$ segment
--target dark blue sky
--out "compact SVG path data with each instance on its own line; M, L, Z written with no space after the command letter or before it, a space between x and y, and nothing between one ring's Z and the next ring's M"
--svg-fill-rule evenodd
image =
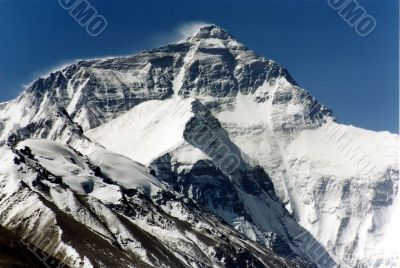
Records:
M327 0L178 0L171 1L89 0L108 21L108 26L105 32L97 37L92 37L63 9L59 6L57 0L0 0L0 102L14 98L22 89L22 84L28 83L46 71L75 59L114 55L125 55L162 45L175 38L174 34L180 25L197 21L209 22L222 26L249 48L285 66L300 85L309 91L323 103L332 109L340 122L370 129L398 132L399 72L399 33L398 0L357 0L377 21L376 29L369 36L361 37L328 5Z

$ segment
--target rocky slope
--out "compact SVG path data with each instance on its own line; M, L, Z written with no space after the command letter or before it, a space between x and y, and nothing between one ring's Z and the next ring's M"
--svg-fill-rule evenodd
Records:
M49 140L29 139L19 143L15 150L1 149L0 185L2 193L0 200L0 224L14 233L25 243L33 246L31 251L46 260L50 257L56 261L71 267L244 267L290 267L312 266L295 255L283 257L271 250L253 243L225 224L208 210L182 195L166 189L161 182L151 175L146 168L130 160L100 148L93 153L99 159L110 159L99 167L94 165L89 158L82 156L71 148ZM117 166L107 167L112 161L116 161Z

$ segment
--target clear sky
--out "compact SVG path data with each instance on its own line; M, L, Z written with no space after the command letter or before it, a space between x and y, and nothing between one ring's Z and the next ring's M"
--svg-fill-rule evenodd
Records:
M58 4L58 0L0 0L0 102L15 98L22 89L22 85L30 82L47 71L77 59L115 55L127 55L143 50L160 46L179 37L178 28L196 22L205 22L217 24L225 29L252 50L285 66L299 84L332 110L340 122L374 130L387 130L398 133L399 73L399 0L358 0L368 13L376 19L377 25L374 31L366 37L361 37L328 5L327 0L189 0L158 1L152 0L141 1L131 0L88 0L108 22L108 27L99 37L92 37Z

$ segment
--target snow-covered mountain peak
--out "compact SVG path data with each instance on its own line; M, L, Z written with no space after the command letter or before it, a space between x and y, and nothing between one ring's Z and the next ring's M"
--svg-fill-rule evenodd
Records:
M256 102L265 102L268 98L273 99L275 91L267 90L259 91L260 88L269 89L263 85L272 85L278 81L286 81L287 86L293 86L292 92L279 92L275 100L278 104L285 100L290 100L293 94L301 97L306 101L311 97L296 88L296 83L287 71L279 65L256 54L237 41L223 29L215 25L203 26L193 37L182 42L143 52L127 57L82 61L50 74L46 77L38 79L20 96L18 100L0 107L0 118L6 121L12 117L9 106L28 106L37 111L45 103L53 103L66 110L69 116L85 130L96 127L129 110L136 105L142 102L155 99L162 100L177 95L184 97L195 97L207 101L210 97L216 106L214 110L225 109L224 105L240 94L253 94ZM5 123L4 129L12 129L11 123ZM0 139L4 138L0 127Z
M338 124L331 111L298 85L285 68L251 51L218 26L208 24L187 40L125 57L81 61L38 80L15 100L0 104L0 146L9 145L21 159L28 159L21 167L34 170L28 174L34 177L38 169L44 169L61 177L68 185L68 190L80 195L88 194L114 206L117 211L133 216L136 212L125 203L118 203L121 197L129 203L134 189L147 196L158 196L157 203L167 214L185 221L197 218L187 210L176 209L176 197L181 196L203 205L251 239L265 246L275 248L286 256L291 254L290 249L302 255L292 241L301 228L333 256L353 266L371 266L397 262L379 256L388 232L387 224L395 213L394 203L398 198L399 171L398 166L398 135L368 131ZM0 177L4 192L20 191L23 196L30 191L25 184L20 190L14 182L24 175L17 172L10 149L2 149L0 157L6 165L0 165ZM235 156L240 165L234 168L227 169L220 165L227 156ZM23 148L14 146L20 141L20 146L29 146L39 161L32 164ZM158 234L141 219L133 219L155 234L165 238L163 226ZM28 138L46 138L65 144L60 146ZM142 204L147 202L136 196L135 202ZM68 173L52 168L59 165ZM10 200L10 214L15 209ZM77 152L68 151L67 144ZM100 177L92 172L101 170ZM307 256L315 261L319 256ZM70 161L72 154L78 161ZM186 205L178 202L180 209ZM105 195L104 191L116 194Z
M214 24L203 26L191 37L189 37L189 40L196 39L200 39L215 38L225 40L233 37L224 29Z

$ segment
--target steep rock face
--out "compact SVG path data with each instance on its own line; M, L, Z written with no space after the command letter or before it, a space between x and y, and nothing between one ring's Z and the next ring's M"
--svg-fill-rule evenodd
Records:
M8 103L2 109L0 106L0 146L4 145L8 142L14 143L32 137L43 138L47 138L55 140L61 140L66 143L76 139L85 139L83 136L83 131L81 126L73 122L70 116L63 107L58 105L53 99L48 98L48 92L41 102L33 93L25 92L15 100Z
M177 97L166 101L152 101L141 104L135 107L130 111L104 125L84 133L92 140L98 142L111 150L120 152L124 155L151 167L156 177L167 183L175 190L195 201L207 207L236 229L243 233L249 238L291 258L304 254L302 250L296 243L296 237L303 234L313 240L311 236L293 220L275 194L275 190L270 178L261 167L253 165L250 159L232 142L220 123L202 103L194 99L182 99ZM325 250L320 245L321 251Z
M249 267L281 267L312 266L299 258L295 260L288 260L278 256L273 251L251 242L223 223L206 209L166 189L161 185L143 185L138 177L143 171L143 167L137 168L128 188L123 179L102 165L102 170L91 163L89 159L80 155L70 148L48 140L26 140L18 145L13 151L1 149L2 165L0 171L0 185L3 194L0 199L1 225L17 234L20 239L34 246L35 250L41 254L72 267L240 267L245 264ZM131 172L129 166L116 168L121 172ZM157 184L157 179L147 173L148 181ZM105 157L107 152L101 149L97 153Z

